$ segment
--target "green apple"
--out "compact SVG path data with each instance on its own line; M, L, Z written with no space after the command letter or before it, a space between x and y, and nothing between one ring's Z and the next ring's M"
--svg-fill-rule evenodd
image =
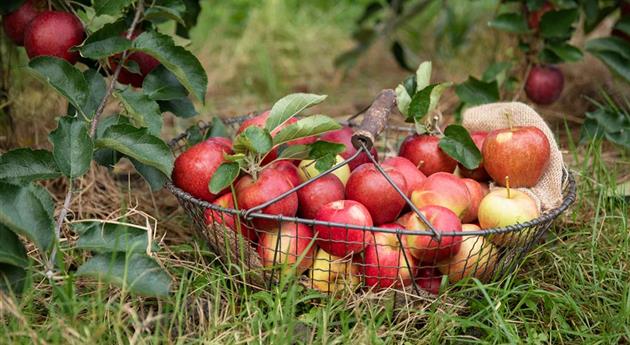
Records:
M302 160L298 167L298 173L302 181L303 182L313 178L321 174L322 173L316 167L315 161L311 160ZM333 172L342 182L345 186L348 179L350 175L350 167L346 164ZM336 165L344 161L343 157L339 155L336 155Z
M503 227L529 221L538 217L539 213L536 203L528 194L517 190L506 188L497 188L492 191L483 198L479 206L478 215L479 224L483 229ZM515 246L522 245L528 238L531 234L532 229L524 229L517 232L509 232L490 236L490 240L496 245L501 246Z

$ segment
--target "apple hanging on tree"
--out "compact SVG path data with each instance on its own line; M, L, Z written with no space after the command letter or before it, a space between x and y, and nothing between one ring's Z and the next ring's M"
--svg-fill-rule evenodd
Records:
M67 12L51 11L47 11L40 14L30 22L24 33L24 45L29 58L33 58L39 56L53 56L64 59L72 64L77 63L79 56L79 51L69 51L73 47L81 44L85 37L85 32L82 24L76 16Z
M2 17L2 21L4 30L7 35L16 45L21 46L24 44L24 38L25 30L34 18L47 9L47 2L44 0L27 0L16 10Z
M535 103L541 105L549 105L558 100L562 92L564 85L564 77L562 72L557 67L548 65L536 65L531 68L525 83L525 91L529 99Z

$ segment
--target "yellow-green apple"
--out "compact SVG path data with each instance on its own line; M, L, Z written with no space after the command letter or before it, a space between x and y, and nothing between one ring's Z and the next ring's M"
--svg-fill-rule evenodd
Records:
M535 65L530 70L524 88L527 95L530 100L537 104L544 105L548 105L554 103L560 96L562 92L564 84L564 77L562 71L555 66L547 65Z
M210 193L208 185L215 171L224 161L224 155L233 153L229 147L216 141L209 140L197 144L191 147L179 155L174 162L174 167L172 173L172 179L175 185L194 196L209 202L212 202L218 195ZM227 190L218 193L221 194Z
M386 179L376 167L373 163L365 163L354 170L351 174L346 185L346 198L350 200L354 200L359 202L366 207L372 216L373 223L377 225L388 223L394 221L399 215L406 203L403 198ZM408 194L407 186L405 178L399 170L390 166L383 166L382 168L404 195Z
M357 149L352 145L351 139L354 133L350 127L344 126L343 128L325 133L320 136L320 140L342 144L345 146L345 150L340 155L346 160L356 153ZM364 151L355 158L355 159L348 163L349 167L351 171L362 164L372 162ZM378 162L378 154L374 146L373 146L370 151L370 152Z
M459 251L461 241L461 237L456 235L442 236L439 241L431 235L408 235L403 236L404 243L409 249L412 255L418 259L421 263L433 263L447 258L455 254ZM457 233L462 231L461 222L459 218L450 210L441 206L431 205L418 209L433 226L437 233ZM407 230L424 231L430 231L428 226L422 221L415 212L409 212L398 219L398 223L404 226Z
M342 226L315 225L314 231L317 236L317 243L320 248L333 255L341 257L345 257L350 254L356 254L362 251L369 241L369 232L362 229L352 229ZM370 227L374 225L370 214L366 207L357 201L351 200L337 200L324 205L318 210L315 219L319 221L354 225L362 227Z
M462 218L462 222L469 223L475 221L477 218L478 209L482 199L488 192L480 183L472 179L468 178L461 179L465 184L468 190L470 197L470 206L465 214Z
M300 223L284 222L280 228L267 231L261 232L257 250L262 260L263 266L268 267L279 265L285 265L285 272L295 269L298 276L310 268L313 263L316 250L312 228L306 225Z
M334 201L345 199L345 189L343 184L335 174L328 174L315 180L297 191L299 206L299 210L298 211L301 217L309 219L315 219L318 210L324 205Z
M251 175L246 175L240 178L235 187L237 202L240 209L246 210L261 205L278 196L292 189L293 185L284 174L272 168L265 168L258 174L256 181ZM266 214L287 216L292 217L296 215L298 207L298 201L296 193L294 192L259 211ZM256 218L252 221L256 229L269 230L278 227L278 221L271 219Z
M503 188L496 188L483 198L479 207L478 216L480 225L483 229L503 227L529 221L538 217L539 213L537 205L534 199L527 194L518 190ZM525 229L518 232L510 232L491 235L490 240L495 244L501 246L517 246L523 243L530 234L531 229Z
M415 206L419 208L430 205L436 205L445 207L451 210L460 218L464 217L470 208L471 198L467 187L463 180L452 174L443 172L439 172L430 176L415 190L411 194L411 200Z
M408 196L410 196L412 191L418 188L421 183L426 179L426 176L409 160L406 158L397 156L386 159L382 164L382 166L390 166L395 168L399 170L403 175L407 183L408 191Z
M352 258L342 258L332 255L321 249L318 249L315 259L309 272L309 277L311 281L312 287L322 292L328 293L332 293L340 291L344 289L353 290L360 284L360 276L359 267L352 262Z
M19 46L23 45L24 41L24 33L26 28L34 18L42 12L47 9L47 3L43 0L27 0L18 8L14 11L7 14L2 17L2 22L5 33L11 40Z
M269 167L274 169L284 174L294 186L298 186L301 182L299 175L298 168L291 162L287 160L280 160L276 161L269 165Z
M68 12L52 11L46 11L35 17L26 28L24 34L24 44L28 57L32 59L38 56L54 56L65 60L72 64L76 63L79 57L79 52L70 49L82 43L85 37L85 31L81 22L74 14Z
M456 161L441 150L439 146L440 137L429 135L419 135L415 134L407 137L401 144L399 152L399 156L409 159L426 177L438 172L445 172L452 173L457 165Z
M482 161L479 166L475 169L470 170L466 168L460 163L458 163L460 175L466 178L470 178L482 182L489 181L490 177L485 169ZM479 150L481 151L486 137L489 133L485 131L475 131L470 133L471 138Z
M433 267L422 267L418 269L416 277L416 283L420 288L433 294L438 295L440 291L441 283L442 279L442 275L437 268Z
M210 225L214 223L225 226L234 231L240 230L239 232L247 239L253 242L256 242L258 238L256 231L251 227L246 225L244 222L240 222L237 215L230 213L209 208L204 211L205 220L207 225ZM213 204L223 208L233 209L234 205L232 193L228 192L214 200Z
M316 167L316 162L312 160L302 160L298 166L298 172L300 176L302 182L314 178L322 173ZM346 164L332 172L341 180L341 182L345 185L350 175L350 169L347 164ZM335 164L339 164L344 161L343 156L337 155Z
M512 187L532 187L537 183L544 171L549 161L550 155L550 146L547 136L539 129L532 126L515 127L496 130L489 133L484 142L482 150L484 166L488 173L498 185L505 186L507 176Z
M375 288L377 290L393 287L397 288L411 284L416 268L416 260L411 254L407 248L400 247L402 242L395 233L377 232L370 234L371 240L364 252L363 260L364 264L362 267L364 282L366 286ZM398 224L384 224L379 227L390 229L404 229L404 227Z
M481 230L476 224L464 224L462 226L464 233L464 237L462 241L460 250L452 257L438 263L438 267L441 272L448 276L450 282L454 283L467 277L474 277L483 281L489 279L494 272L498 257L498 250L492 243L482 236L465 235L466 231Z

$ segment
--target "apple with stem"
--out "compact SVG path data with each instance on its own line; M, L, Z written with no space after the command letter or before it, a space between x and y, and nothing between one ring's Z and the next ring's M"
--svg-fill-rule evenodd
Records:
M353 229L342 226L335 226L321 225L317 224L314 229L318 238L317 243L320 248L333 255L340 257L345 257L349 255L360 253L365 247L369 241L369 232L363 229ZM362 227L370 227L374 225L370 214L366 207L357 201L351 200L337 200L329 203L321 207L316 214L315 220L325 222L329 222L354 225Z
M434 205L442 206L447 208L454 212L460 218L465 217L470 207L471 201L470 194L466 185L460 178L452 174L443 172L439 172L430 176L416 189L411 194L411 200L416 207L420 208L425 206Z
M414 134L407 137L401 144L399 152L399 156L409 159L426 177L438 172L445 172L452 173L457 165L457 161L452 158L442 151L439 145L440 138L432 135L422 135Z
M399 288L411 284L417 264L415 259L407 248L401 246L402 241L397 234L393 233L379 232L375 232L370 234L371 240L364 252L364 258L363 273L365 285L379 290L391 287ZM398 224L384 224L379 227L390 229L404 229L404 227Z
M359 202L366 207L372 216L373 223L377 225L388 223L395 220L406 205L405 201L399 192L390 184L373 163L366 163L355 169L351 174L346 185L346 198L350 200L354 200ZM397 187L401 190L404 195L408 195L407 184L405 178L397 169L390 166L381 167Z
M343 184L335 174L328 174L323 176L322 176L309 184L298 190L297 193L299 204L299 213L301 217L309 219L314 219L322 206L334 201L343 200L345 199L345 189Z
M347 289L351 291L355 289L360 283L360 274L359 267L352 262L352 258L343 258L332 255L320 248L316 254L315 259L309 272L309 277L313 288L325 293L335 293Z
M65 60L72 64L76 63L79 58L79 51L69 51L73 47L81 44L85 37L85 32L81 21L73 14L66 12L50 11L46 11L34 18L27 27L24 34L24 44L27 54L30 59L40 56L54 56Z
M271 267L275 265L286 265L282 272L286 273L291 272L295 269L298 276L311 267L315 256L316 248L314 241L314 236L311 227L300 223L284 222L279 229L273 229L269 231L261 232L257 251L261 258L263 266L267 267Z
M532 187L536 185L548 165L550 157L550 144L548 138L539 128L532 126L511 126L507 128L495 130L489 133L484 142L482 152L485 168L488 173L498 185L505 186L505 179L508 175L512 187Z
M409 160L406 158L397 156L386 159L382 164L383 167L388 166L398 169L399 172L402 173L407 183L408 191L408 196L410 197L413 190L417 189L424 180L426 180L426 176Z

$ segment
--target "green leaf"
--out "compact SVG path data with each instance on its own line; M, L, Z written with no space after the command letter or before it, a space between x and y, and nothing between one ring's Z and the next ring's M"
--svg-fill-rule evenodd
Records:
M107 148L97 149L94 153L94 160L99 164L106 167L111 167L115 165L124 155L111 149ZM101 118L97 126L96 135L96 139L100 138L104 135L105 130L114 125L124 123L129 124L130 122L128 117L120 115L114 115Z
M513 33L522 34L529 32L529 29L526 20L522 14L518 13L504 13L497 16L487 24L491 27L496 29Z
M77 109L81 109L86 102L88 96L87 92L88 88L88 84L83 75L78 69L65 60L49 56L41 56L31 59L28 66L34 71L37 76L41 78L54 88L60 93Z
M278 158L288 160L302 160L310 158L311 145L284 145L284 148L279 148Z
M132 227L122 224L94 221L92 222L82 222L72 224L73 230L79 234L79 239L76 243L76 248L102 253L115 252L140 253L146 253L149 242L149 237L146 230Z
M225 137L229 138L230 136L227 130L227 127L219 117L213 117L212 122L212 124L209 130L207 137Z
M104 78L96 71L92 69L87 69L89 70L84 71L84 77L88 85L87 96L85 104L83 106L83 112L88 119L92 119L97 109L100 104L106 93L106 83Z
M630 59L612 51L602 51L592 50L591 53L603 62L614 72L626 80L626 82L630 82Z
M59 169L67 176L71 178L76 178L86 173L89 168L93 153L93 142L89 135L85 122L77 118L66 116L59 119L57 128L49 134L49 139L53 146L53 155Z
M594 39L587 41L585 45L586 50L594 54L594 55L598 52L610 52L615 53L626 59L630 59L630 43L618 37L614 37L606 37Z
M497 81L483 82L471 76L469 76L468 80L455 86L455 91L461 101L473 105L483 104L495 102L499 100L499 93Z
M150 166L144 164L128 156L128 158L132 163L137 171L145 180L149 185L152 191L157 191L163 188L168 179L169 178L157 169Z
M566 38L571 36L573 29L573 23L578 19L578 11L574 7L573 9L567 9L555 11L547 11L541 18L539 28L541 36L545 38Z
M0 225L0 263L21 267L28 267L28 259L26 250L23 244L17 235L8 228L1 224Z
M162 115L158 103L152 100L146 95L140 92L136 92L130 86L121 92L116 92L115 94L117 98L119 98L130 116L134 125L148 128L149 132L154 135L159 136L162 128L163 122Z
M33 242L42 250L48 250L53 242L54 234L54 224L53 213L51 209L52 201L47 191L42 187L35 185L19 186L3 182L0 182L0 222L17 234L23 235Z
M627 35L630 35L630 17L626 16L623 16L618 20L614 26L614 29L624 33Z
M310 147L309 154L308 158L315 160L327 155L331 154L335 156L342 153L346 148L344 144L334 143L336 142L330 142L318 140L318 141L308 145Z
M416 87L414 91L408 94L413 95L417 92L424 89L430 85L431 76L432 72L432 61L425 61L420 64L416 72L416 77L415 79L416 83Z
M147 53L155 58L174 74L183 86L199 100L204 102L207 89L207 75L199 61L193 54L182 47L176 46L170 37L153 31L146 31L140 35L134 40L133 49Z
M188 147L192 146L211 137L229 137L226 126L219 117L214 117L211 124L207 127L202 130L197 124L193 125L186 130L187 136L186 143Z
M313 115L302 119L280 130L273 138L273 146L279 145L294 140L314 136L333 130L340 129L341 125L336 121L325 115Z
M396 93L396 100L398 109L405 118L409 115L408 114L409 105L411 101L411 97L409 95L407 90L404 85L400 84L396 87L395 91Z
M623 131L630 131L630 119L621 111L616 112L609 108L600 108L596 110L591 112L586 112L586 118L596 120L598 124L605 132L612 133Z
M217 169L212 178L209 184L209 189L212 194L217 194L224 189L231 185L238 176L240 171L240 165L236 162L227 162L221 164Z
M93 277L122 287L133 293L142 295L163 297L168 295L170 291L171 278L154 259L145 255L139 254L124 255L123 253L113 253L111 254L98 254L94 256L77 269L76 276L82 276Z
M0 180L14 181L18 181L22 183L38 180L56 178L62 176L55 162L51 152L44 150L34 150L27 148L21 148L7 152L0 156Z
M326 99L327 95L321 95L301 93L296 93L285 96L274 104L266 121L265 128L271 132L302 111L310 107L320 103Z
M19 293L23 290L25 281L27 276L27 271L21 267L16 266L8 264L0 264L0 290L8 292L11 291L15 293Z
M145 10L144 15L144 19L151 21L155 23L161 23L167 20L173 20L182 25L185 25L184 17L186 9L186 4L179 0L158 0L149 8Z
M97 16L105 15L109 15L114 16L125 11L125 9L134 1L130 0L92 0L93 7L95 11Z
M315 169L321 173L331 168L335 165L336 161L336 155L331 154L327 154L322 156L315 160Z
M271 136L266 129L255 126L249 126L234 139L233 149L235 153L242 153L248 151L258 153L265 153L271 150L273 141Z
M498 85L502 85L505 81L508 73L511 67L511 63L507 62L496 62L492 64L485 70L481 80L485 82L491 82L496 80Z
M117 21L117 22L105 25L100 29L91 34L77 49L83 57L95 60L104 59L116 54L121 53L126 50L131 48L132 42L122 35L127 29L127 24L123 21Z
M174 158L168 146L159 138L150 134L146 128L136 128L128 124L118 124L110 127L104 132L103 136L96 141L96 146L100 148L109 148L124 154L137 160L142 163L156 168L170 177L173 166Z
M184 98L188 95L186 88L179 82L175 75L162 65L160 65L151 71L144 79L142 87L143 92L152 100L172 100Z
M429 108L431 101L430 99L432 91L436 86L438 84L433 84L425 87L414 94L409 105L408 110L408 116L406 120L408 122L418 122L429 112Z
M558 44L548 44L544 47L551 51L561 59L564 61L573 62L581 60L583 56L581 50L576 47L566 43L562 43Z
M170 112L176 116L182 118L190 118L195 116L198 114L194 107L193 103L187 98L183 98L179 99L176 99L164 101L157 101L161 112Z
M398 84L403 86L406 91L408 96L410 97L418 90L417 85L417 76L414 74L409 76L404 80L402 84Z
M439 147L448 155L462 164L468 169L476 169L481 162L482 157L480 152L467 131L463 126L453 124L447 127L444 132L444 136L439 143Z

